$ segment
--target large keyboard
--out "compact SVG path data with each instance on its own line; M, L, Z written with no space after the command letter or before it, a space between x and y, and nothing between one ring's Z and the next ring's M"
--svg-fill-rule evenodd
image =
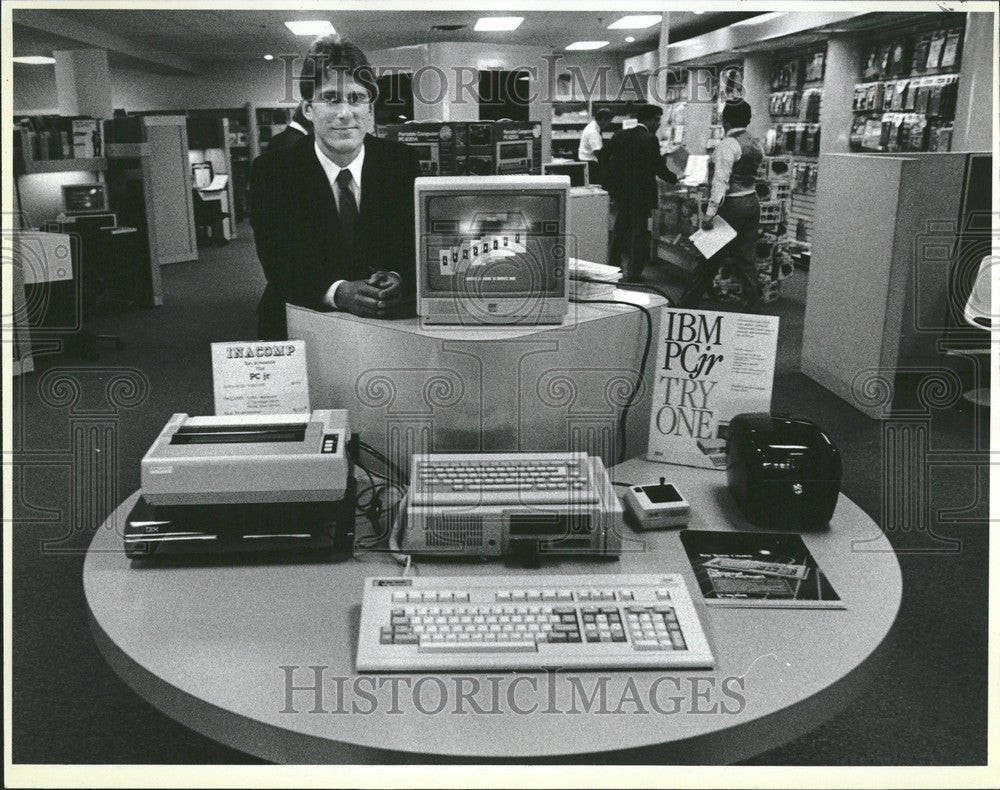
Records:
M417 506L429 506L511 504L583 504L600 502L600 496L589 466L587 453L469 453L414 455L411 461L409 504Z
M531 669L560 668L571 669L712 668L713 656L683 578L678 574L664 574L411 577L367 578L364 587L357 661L358 671L405 671Z

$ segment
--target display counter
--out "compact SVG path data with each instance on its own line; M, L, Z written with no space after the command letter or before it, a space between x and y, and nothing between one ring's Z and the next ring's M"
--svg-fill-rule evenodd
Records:
M419 318L392 320L367 319L340 312L319 312L288 305L288 338L306 341L311 408L346 408L350 411L352 428L370 444L404 465L412 453L423 451L584 451L601 457L608 466L616 462L620 445L617 426L620 413L635 385L646 340L647 324L636 304L651 309L654 339L665 300L657 295L618 290L615 304L572 303L563 325L501 327L423 325ZM625 433L628 456L643 454L646 450L653 376L652 348L643 383L630 409Z

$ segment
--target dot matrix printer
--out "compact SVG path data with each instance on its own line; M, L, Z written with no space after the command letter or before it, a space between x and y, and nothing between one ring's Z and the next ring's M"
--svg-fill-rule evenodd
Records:
M343 410L315 410L311 414L198 417L174 414L141 461L142 494L125 527L126 554L135 557L159 553L198 553L220 549L285 548L290 544L314 547L336 547L349 552L353 544L355 487L347 412Z

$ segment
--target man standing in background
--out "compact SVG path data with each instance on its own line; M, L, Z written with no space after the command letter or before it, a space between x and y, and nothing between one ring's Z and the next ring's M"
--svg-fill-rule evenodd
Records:
M641 282L644 268L649 259L651 239L648 223L651 211L658 205L657 177L669 183L677 183L677 177L667 166L660 152L659 141L655 133L659 126L663 111L661 107L647 104L639 106L636 112L638 123L635 127L617 132L607 146L605 183L614 201L616 213L610 253L611 265L622 266L624 273L623 282Z
M713 154L714 171L708 209L703 219L703 228L709 231L714 225L714 219L717 214L736 231L736 237L710 259L702 263L694 272L692 283L680 298L679 306L693 308L698 306L705 292L710 286L721 263L728 257L733 273L740 281L743 291L742 308L748 312L757 309L761 296L761 288L755 263L760 215L760 205L756 192L756 175L764 156L760 143L748 133L747 127L751 119L751 108L747 102L741 99L727 102L722 114L722 120L725 136L717 145Z
M304 113L304 102L300 102L293 114L291 122L278 134L271 138L267 146L268 151L290 146L307 135L312 133L312 124L306 117Z

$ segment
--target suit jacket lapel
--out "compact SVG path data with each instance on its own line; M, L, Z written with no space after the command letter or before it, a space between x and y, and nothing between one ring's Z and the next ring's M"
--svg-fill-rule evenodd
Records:
M362 172L361 194L357 238L359 257L367 275L382 267L382 262L375 259L377 255L379 234L395 232L391 228L387 227L382 205L386 191L386 180L395 174L389 173L377 141L369 135L365 142L365 157ZM380 224L378 215L382 215Z
M335 199L325 172L317 159L311 136L308 144L297 144L296 161L297 180L300 187L294 190L302 202L299 207L303 225L303 238L308 240L310 249L303 250L305 254L319 256L325 251L323 258L324 275L329 276L336 274L337 262L336 252L339 247L339 224Z
M376 205L381 186L379 182L384 174L380 159L380 152L376 145L371 144L371 137L366 135L365 146L365 156L362 170L361 189L361 203L359 209L359 239L364 238L366 234L372 230L373 216L376 212Z

